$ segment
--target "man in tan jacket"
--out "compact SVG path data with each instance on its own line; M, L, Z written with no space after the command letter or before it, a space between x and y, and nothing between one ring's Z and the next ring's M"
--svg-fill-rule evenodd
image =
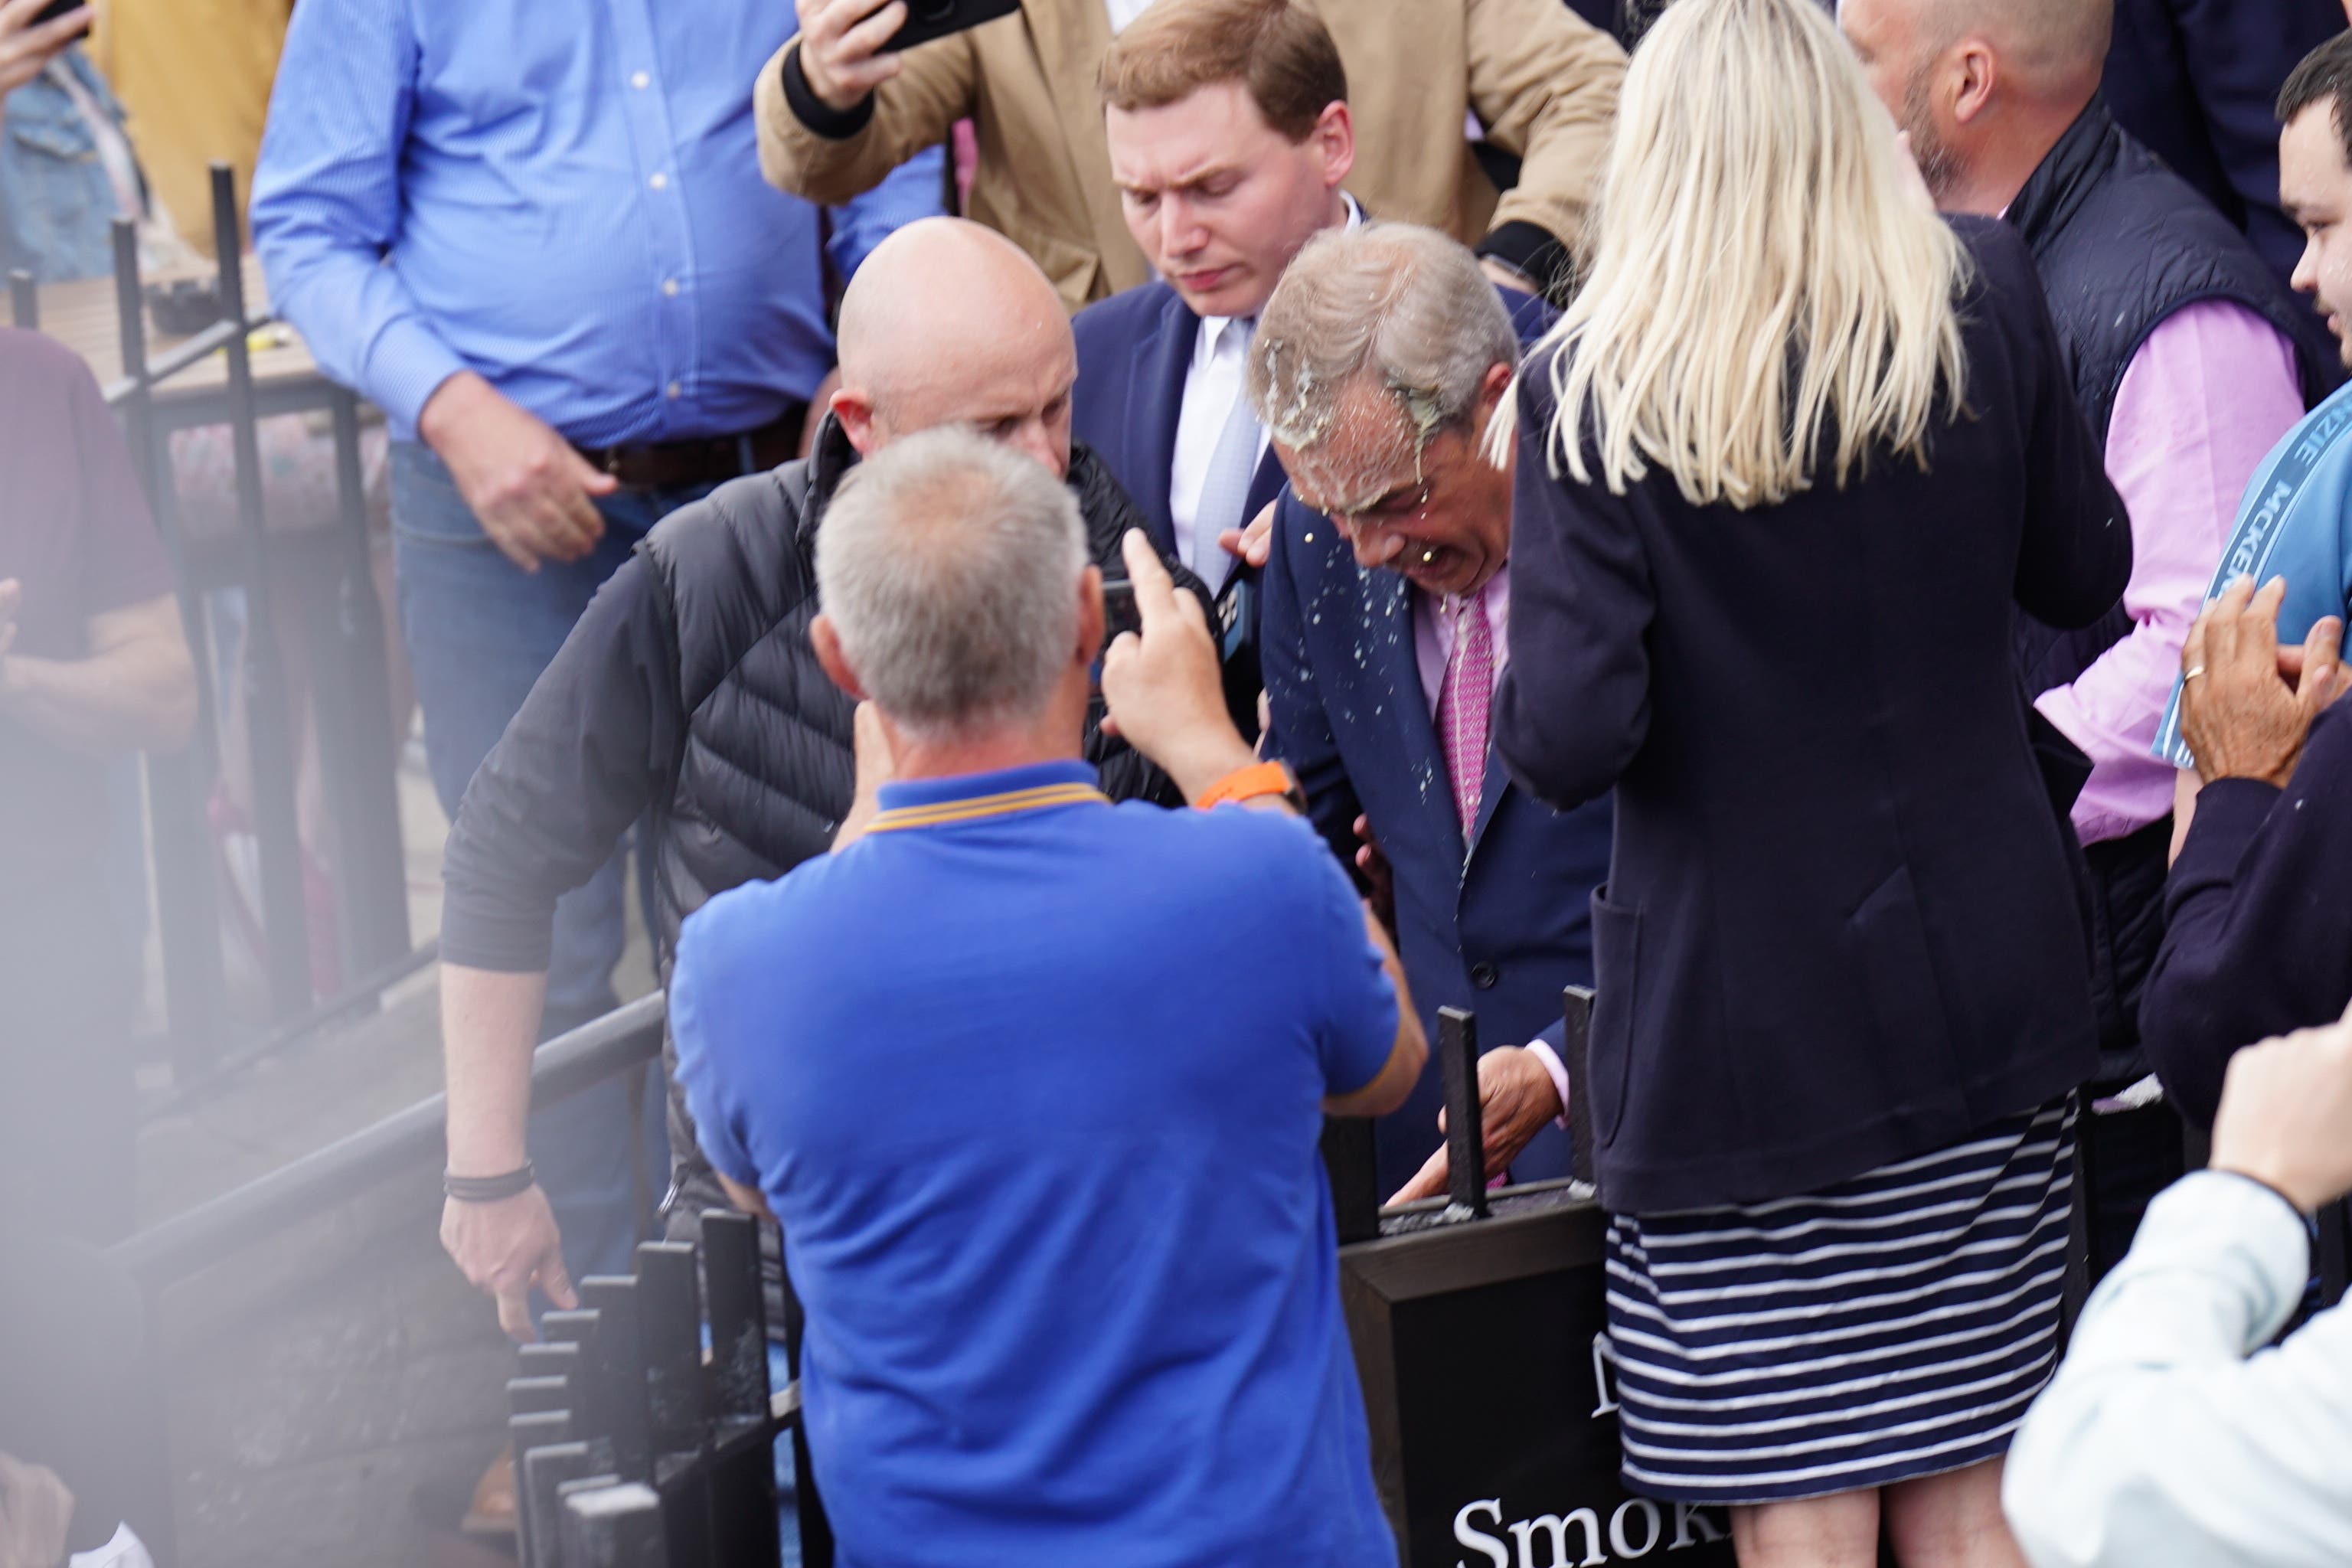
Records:
M1148 280L1150 268L1125 223L1106 147L1097 68L1113 36L1145 8L1145 0L1023 0L1020 13L896 54L879 48L908 16L907 0L798 0L802 31L762 68L756 89L761 162L771 184L816 202L838 202L870 187L917 151L945 140L959 119L975 122L980 155L968 215L1004 233L1035 258L1072 310ZM1617 45L1556 0L1302 0L1337 39L1359 121L1358 158L1349 184L1373 216L1439 226L1475 245L1492 269L1529 287L1551 283L1578 239L1613 116L1625 58ZM1472 152L1465 122L1474 113L1489 144L1523 161L1518 185L1500 197Z

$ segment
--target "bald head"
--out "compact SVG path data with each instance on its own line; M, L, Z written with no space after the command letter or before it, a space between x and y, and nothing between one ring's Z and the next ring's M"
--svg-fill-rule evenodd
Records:
M1938 204L1947 209L1994 214L2004 206L2097 90L2112 31L2114 0L1840 0L1839 19L1875 90L1906 134Z
M997 233L964 219L924 219L896 231L867 256L844 295L837 330L842 384L833 405L853 444L865 455L920 430L960 424L1033 455L1059 475L1067 468L1069 391L1076 377L1076 347L1066 315L1055 289L1026 254Z
M1912 0L1927 11L1930 26L1945 49L1972 35L1983 40L2026 91L2071 95L2095 86L2103 68L2112 30L2113 0Z

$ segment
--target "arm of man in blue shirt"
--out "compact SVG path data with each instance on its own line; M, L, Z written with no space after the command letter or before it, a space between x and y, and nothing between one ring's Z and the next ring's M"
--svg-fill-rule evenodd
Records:
M419 68L419 47L404 7L344 0L310 0L298 9L288 33L249 210L255 242L266 268L273 307L298 328L323 370L386 410L396 429L415 429L444 461L488 537L520 570L535 571L541 559L577 560L595 546L604 526L593 500L614 492L616 481L590 466L554 429L499 393L444 341L383 255L406 219L400 174Z

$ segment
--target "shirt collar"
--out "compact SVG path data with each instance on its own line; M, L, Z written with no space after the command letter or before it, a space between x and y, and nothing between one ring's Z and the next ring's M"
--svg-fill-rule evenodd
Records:
M887 784L879 790L878 802L884 812L933 806L1067 785L1098 787L1098 771L1089 763L1074 760L1037 763L996 771Z

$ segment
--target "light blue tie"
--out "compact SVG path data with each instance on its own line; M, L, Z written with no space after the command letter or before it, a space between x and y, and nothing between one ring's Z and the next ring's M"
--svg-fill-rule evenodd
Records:
M1239 394L1210 458L1193 521L1191 565L1214 595L1222 587L1234 561L1218 542L1222 531L1241 529L1248 520L1244 516L1259 460L1260 426L1244 391ZM1254 321L1235 321L1225 331L1241 332L1244 361L1255 325Z

